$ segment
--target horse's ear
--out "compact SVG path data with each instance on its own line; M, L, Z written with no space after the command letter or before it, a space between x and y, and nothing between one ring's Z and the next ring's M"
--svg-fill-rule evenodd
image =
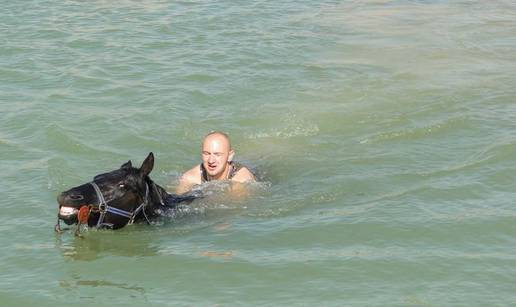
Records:
M143 177L148 176L152 170L154 165L154 156L152 152L150 152L146 159L143 162L140 168L140 173L141 173Z
M132 163L130 159L129 161L122 165L121 168L130 168L132 167Z

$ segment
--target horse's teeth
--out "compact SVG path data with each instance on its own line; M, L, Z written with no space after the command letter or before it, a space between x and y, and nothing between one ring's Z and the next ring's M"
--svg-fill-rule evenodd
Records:
M62 216L67 216L71 215L75 213L77 213L78 210L75 208L71 207L67 207L61 206L59 214Z

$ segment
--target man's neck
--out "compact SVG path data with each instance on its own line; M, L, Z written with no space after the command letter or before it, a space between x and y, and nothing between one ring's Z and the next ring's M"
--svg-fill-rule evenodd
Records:
M220 175L216 176L212 176L208 174L207 175L207 176L210 181L213 180L227 180L228 178L229 173L230 169L230 164L228 163L226 163L224 170Z

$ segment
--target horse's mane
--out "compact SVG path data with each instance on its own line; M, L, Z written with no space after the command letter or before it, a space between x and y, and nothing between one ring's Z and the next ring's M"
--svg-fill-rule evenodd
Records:
M191 191L180 195L171 193L169 193L162 187L156 183L148 176L146 176L145 181L149 187L149 196L151 200L153 206L164 206L168 209L172 209L177 207L177 204L186 202L188 203L194 200L194 199L202 197L202 193L199 191Z

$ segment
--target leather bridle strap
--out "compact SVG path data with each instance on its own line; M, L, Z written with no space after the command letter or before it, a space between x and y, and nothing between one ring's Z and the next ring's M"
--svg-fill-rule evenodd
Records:
M104 222L104 220L106 213L110 213L124 217L129 219L128 223L129 225L133 223L135 218L139 212L143 210L145 216L145 212L144 210L147 203L148 198L149 190L148 184L146 182L146 193L142 203L132 212L130 212L111 206L109 206L98 186L94 181L90 182L93 187L96 193L99 202L98 207L100 214L96 227L98 228L103 225L108 226L113 226Z

